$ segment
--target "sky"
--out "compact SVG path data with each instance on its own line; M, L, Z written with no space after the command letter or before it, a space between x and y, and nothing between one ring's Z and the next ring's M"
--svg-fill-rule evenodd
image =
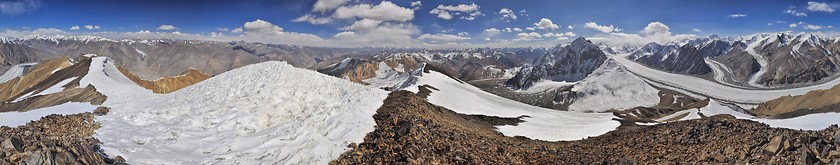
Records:
M593 41L614 44L642 45L651 42L664 43L716 34L722 36L741 36L764 32L814 33L838 37L835 27L840 27L840 0L594 0L473 0L396 0L390 1L368 0L284 0L280 1L260 0L227 1L217 0L148 0L144 1L130 0L0 0L0 37L19 37L36 34L87 35L114 38L160 38L229 41L244 41L327 47L409 47L432 48L551 46L568 42L578 37L585 37Z

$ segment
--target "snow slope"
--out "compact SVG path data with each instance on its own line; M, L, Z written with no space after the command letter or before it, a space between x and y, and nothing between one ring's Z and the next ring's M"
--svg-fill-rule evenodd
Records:
M99 66L90 68L102 71L87 76L83 82L93 84L109 98L103 105L112 108L109 114L96 118L103 125L94 136L101 140L105 152L111 155L121 155L134 164L325 164L347 150L347 144L361 142L366 134L374 130L375 123L372 116L388 94L384 91L364 86L308 70L296 68L283 62L267 62L250 65L226 72L199 83L169 94L157 94L132 88L121 89L123 75L103 74L111 72L112 65L97 57ZM118 90L128 94L115 95Z
M579 140L587 137L600 135L617 128L620 124L612 119L613 115L609 113L588 113L560 111L533 106L511 100L489 93L471 85L459 82L439 72L431 71L431 73L425 73L417 80L415 84L404 89L414 92L418 92L418 86L429 85L440 90L433 90L428 99L431 103L448 108L458 113L467 114L477 114L502 117L519 117L525 115L524 122L514 126L498 126L497 130L507 136L523 136L531 138L550 141L567 140Z
M691 76L669 73L649 68L627 59L628 53L611 57L635 74L645 79L669 86L692 92L721 100L738 103L755 104L774 99L782 96L793 95L801 95L813 90L824 89L828 89L840 83L840 79L835 79L825 83L804 87L785 89L770 89L756 90L736 88L717 83L700 78Z
M629 72L623 67L612 59L608 59L604 64L573 87L572 91L578 93L580 97L568 107L570 111L585 111L602 112L613 109L620 110L643 106L648 107L656 105L659 101L658 90L649 85L645 81Z
M17 77L22 76L25 68L33 66L37 64L38 63L23 63L25 64L20 64L12 66L7 70L4 74L0 75L0 83L2 83Z

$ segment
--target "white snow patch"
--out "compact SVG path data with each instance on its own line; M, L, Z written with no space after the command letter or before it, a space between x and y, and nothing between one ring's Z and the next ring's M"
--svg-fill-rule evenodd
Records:
M824 129L834 124L840 124L840 113L824 113L812 114L786 119L772 119L760 118L734 110L734 108L721 103L713 99L709 103L709 105L700 109L700 113L702 113L706 116L710 116L722 114L728 114L740 119L744 119L751 120L767 124L772 127L781 128L785 128L803 130L819 130ZM700 118L687 117L679 120L690 120ZM668 119L666 116L661 119ZM678 114L685 111L677 112ZM697 110L689 110L693 112Z
M118 86L101 83L106 82L118 83L123 76L103 77L88 75L84 82L93 84L109 97L104 105L112 108L108 115L96 117L102 124L95 137L101 140L105 152L111 155L121 155L133 164L258 164L269 162L280 164L326 164L348 149L347 144L361 142L366 134L374 130L375 121L371 118L386 96L386 92L308 70L296 68L283 62L264 62L235 69L169 94L147 94L139 96L129 94L115 95L109 91ZM97 60L96 66L107 64L105 68L110 68L114 65ZM141 89L120 89L124 91ZM146 93L140 90L132 93Z
M587 111L602 112L610 110L620 110L643 106L648 107L656 105L660 99L658 95L659 91L648 84L643 80L634 75L612 59L608 59L604 64L574 86L571 90L583 95L569 106L569 110L574 111Z
M617 128L620 123L612 120L613 115L609 113L585 113L553 110L529 105L504 98L484 91L471 85L458 82L441 73L432 71L431 73L423 74L414 85L404 89L414 92L418 92L418 85L429 85L440 90L433 90L428 99L430 103L445 107L458 113L467 114L477 114L502 117L510 117L531 116L523 118L524 122L514 126L498 126L497 130L507 136L523 136L531 138L550 141L567 140L578 140L589 137L600 135Z
M4 126L15 127L23 125L30 121L39 120L43 117L48 116L53 114L64 115L79 114L77 113L91 112L97 108L97 106L92 105L89 103L68 102L66 103L54 106L36 109L24 112L16 112L18 111L6 112L0 113L0 126Z
M10 67L4 74L0 75L0 83L3 83L14 78L18 77L23 75L24 70L28 67L34 66L35 65L39 63L25 63L23 64L18 64Z
M16 102L24 100L28 98L41 95L45 95L59 92L65 89L61 86L63 86L76 79L78 78L76 77L72 77L67 79L63 80L56 84L44 90L39 93L33 95L33 91L15 99L13 102Z

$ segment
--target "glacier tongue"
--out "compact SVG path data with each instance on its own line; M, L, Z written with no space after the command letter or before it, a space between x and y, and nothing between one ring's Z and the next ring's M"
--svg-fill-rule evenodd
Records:
M259 164L264 161L282 164L325 164L345 151L349 143L360 143L366 134L374 130L375 123L372 117L387 95L385 91L364 86L308 70L296 68L282 62L266 62L247 66L226 72L194 85L169 94L149 94L140 89L122 87L119 72L109 72L113 64L101 58L90 69L100 69L82 82L92 84L109 97L104 105L112 108L109 114L96 118L102 125L95 137L101 140L105 153L114 156L120 155L133 164ZM121 95L117 91L125 93Z

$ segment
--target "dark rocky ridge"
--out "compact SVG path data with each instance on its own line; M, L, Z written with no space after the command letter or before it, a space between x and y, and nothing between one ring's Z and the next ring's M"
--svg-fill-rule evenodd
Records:
M350 144L351 150L346 152L330 164L518 164L596 164L639 163L643 164L666 163L722 163L731 164L754 163L793 163L797 164L830 163L840 161L840 128L834 126L822 131L800 131L770 127L760 123L722 115L693 120L673 122L651 126L623 126L618 130L584 140L567 142L548 142L519 137L507 137L495 131L491 124L480 120L469 120L445 108L433 105L412 93L404 91L398 91L390 94L383 105L374 116L377 124L375 131L368 134L362 144Z

